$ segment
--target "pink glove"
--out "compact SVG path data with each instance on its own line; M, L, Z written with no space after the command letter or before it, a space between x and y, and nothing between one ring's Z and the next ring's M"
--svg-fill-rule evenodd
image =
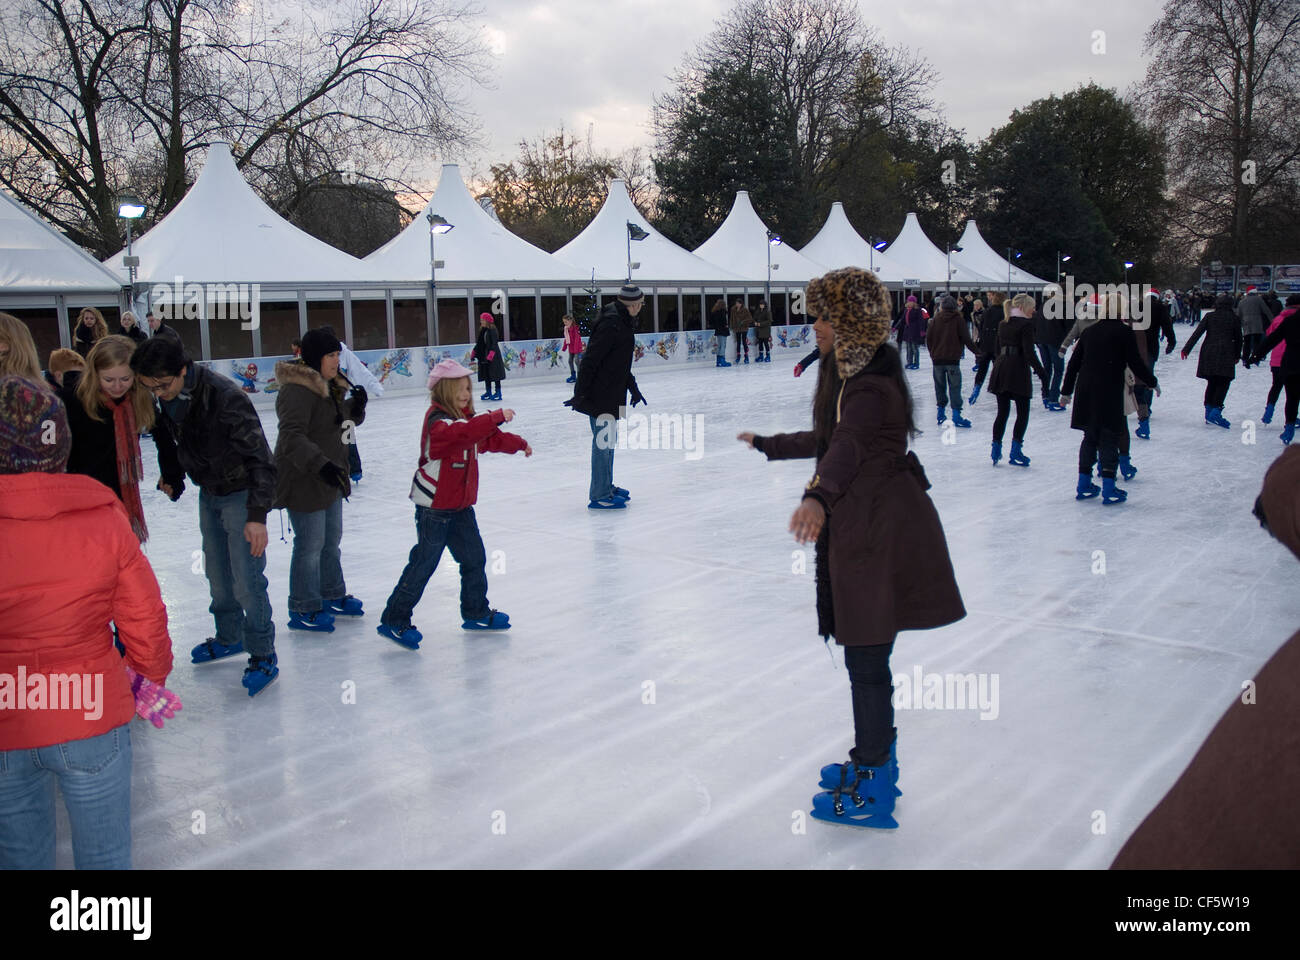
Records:
M163 729L165 719L170 719L183 708L179 697L168 689L145 678L137 673L130 666L125 667L135 701L137 715L150 722L158 729Z
M801 364L796 364L793 370L793 374L795 378L800 377L803 371Z
M490 351L487 356L487 360L490 362L495 359L495 351Z

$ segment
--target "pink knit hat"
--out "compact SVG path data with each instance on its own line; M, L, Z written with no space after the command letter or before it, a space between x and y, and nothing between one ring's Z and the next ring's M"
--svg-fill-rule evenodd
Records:
M427 384L427 389L432 390L438 381L444 379L455 379L471 376L471 372L456 361L451 359L444 359L435 365L430 372Z
M914 303L918 302L916 295L909 295L906 302L910 303Z

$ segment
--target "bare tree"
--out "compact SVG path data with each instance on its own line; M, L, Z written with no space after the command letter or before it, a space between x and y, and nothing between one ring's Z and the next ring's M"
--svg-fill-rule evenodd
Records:
M1296 136L1300 102L1300 0L1168 0L1159 19L1146 34L1146 49L1153 56L1140 92L1146 107L1146 119L1165 136L1170 152L1170 170L1175 172L1175 202L1171 215L1173 229L1183 246L1204 247L1208 241L1225 258L1243 264L1270 252L1253 224L1261 210L1294 195L1300 175L1300 140Z

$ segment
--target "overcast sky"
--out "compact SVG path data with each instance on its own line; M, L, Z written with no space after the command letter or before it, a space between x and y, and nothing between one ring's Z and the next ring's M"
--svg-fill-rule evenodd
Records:
M591 123L595 150L617 152L632 146L651 147L649 122L652 97L669 89L668 78L691 48L711 31L716 20L734 5L730 0L482 0L487 34L494 53L491 88L474 90L469 103L481 122L488 149L465 160L482 172L491 163L514 158L519 140L563 127L583 137ZM1089 80L1123 91L1145 74L1142 39L1165 0L1099 0L1091 5L1072 0L860 0L862 16L890 45L901 42L924 53L940 74L935 94L950 123L976 141L1007 120L1011 111L1048 94L1066 92ZM1105 53L1093 53L1094 31L1104 31Z

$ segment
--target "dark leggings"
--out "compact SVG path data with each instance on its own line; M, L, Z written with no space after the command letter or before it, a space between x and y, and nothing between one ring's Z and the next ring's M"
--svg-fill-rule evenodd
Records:
M1271 366L1272 378L1272 384L1268 393L1267 401L1267 405L1271 406L1275 405L1281 393L1286 380L1286 377L1280 366Z
M1204 395L1204 406L1221 409L1224 405L1231 382L1231 377L1208 377Z
M987 354L982 354L977 357L975 373L975 387L982 388L987 374L992 362L992 356Z
M1116 475L1120 450L1120 433L1114 430L1089 428L1085 430L1080 446L1078 463L1080 474L1091 473L1093 463L1099 461L1100 468L1099 473L1101 477L1113 479ZM1127 436L1127 428L1122 433Z
M1124 425L1122 430L1118 435L1118 449L1120 457L1129 457L1131 448L1131 436L1128 427L1128 419L1126 415L1124 419Z
M878 766L888 761L894 734L893 728L892 679L889 661L893 646L893 641L887 644L867 646L844 646L845 663L850 679L855 731L856 755L857 762L870 766Z
M1287 376L1284 384L1286 393L1285 416L1287 424L1296 423L1298 414L1300 414L1300 372Z
M997 414L993 427L993 440L998 443L1002 441L1007 421L1010 414L1010 406L1013 398L1016 406L1016 418L1013 428L1012 442L1022 443L1028 426L1030 398L1003 393L997 396Z

